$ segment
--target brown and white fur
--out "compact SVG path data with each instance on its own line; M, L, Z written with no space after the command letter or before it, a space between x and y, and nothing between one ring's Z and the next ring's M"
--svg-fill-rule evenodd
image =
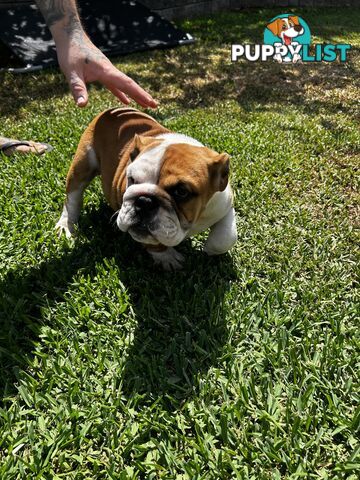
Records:
M131 108L115 108L101 113L92 121L83 134L67 176L65 205L55 229L71 238L80 213L84 190L95 176L100 175L106 199L117 214L116 222L120 230L128 233L137 241L143 244L155 261L166 269L179 268L184 257L173 248L185 239L211 227L204 249L207 254L214 255L225 253L235 244L237 237L234 209L232 205L232 193L228 183L229 159L227 153L219 154L190 137L169 131L148 115Z

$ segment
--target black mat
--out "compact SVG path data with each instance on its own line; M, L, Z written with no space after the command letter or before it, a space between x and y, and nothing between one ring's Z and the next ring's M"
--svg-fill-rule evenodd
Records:
M194 42L192 36L185 33L171 23L137 2L133 1L113 0L77 0L83 24L87 33L96 46L100 48L107 56L116 56L149 49L170 47ZM17 72L30 71L43 68L47 66L57 65L55 46L50 33L41 14L35 5L24 5L0 11L0 70L9 70Z

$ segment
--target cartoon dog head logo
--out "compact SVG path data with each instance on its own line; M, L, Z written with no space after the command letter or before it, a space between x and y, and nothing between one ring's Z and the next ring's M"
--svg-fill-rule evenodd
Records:
M290 46L295 47L299 45L310 45L311 39L310 30L306 22L301 17L290 14L283 14L275 17L267 24L264 33L264 44L271 45L278 47L282 45L288 47ZM294 63L301 60L301 56L297 53L292 55L289 53L285 56L278 55L273 58L280 62L292 62Z
M292 43L293 39L304 33L304 29L299 22L299 16L290 16L282 18L277 18L268 24L267 27L274 35L280 38L285 45L288 45Z

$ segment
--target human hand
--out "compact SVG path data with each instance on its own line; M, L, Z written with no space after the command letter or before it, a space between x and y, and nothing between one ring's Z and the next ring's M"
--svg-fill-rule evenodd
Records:
M143 107L156 108L158 104L153 98L132 79L117 69L110 61L90 40L84 32L78 32L78 35L74 35L67 39L62 36L61 40L56 42L58 59L60 67L66 77L76 104L80 107L84 107L88 102L88 94L86 84L90 82L98 81L102 84L118 98L122 102L126 105L130 103L130 97Z

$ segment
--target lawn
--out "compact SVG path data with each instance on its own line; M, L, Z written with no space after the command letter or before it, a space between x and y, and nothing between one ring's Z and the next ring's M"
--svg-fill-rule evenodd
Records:
M169 128L195 137L212 148L230 153L240 240L228 255L211 259L202 253L203 234L179 246L186 257L184 270L174 273L160 272L137 244L114 227L97 179L87 192L76 241L57 238L53 228L61 212L66 172L82 131L95 114L116 103L112 95L96 85L91 88L89 108L76 109L61 74L55 71L19 76L0 74L1 134L46 141L55 149L42 157L30 156L1 157L0 198L1 217L0 240L0 368L0 479L167 479L181 480L254 479L357 479L360 467L359 448L359 345L359 294L356 281L358 250L356 242L359 224L358 193L360 148L359 117L360 9L301 10L313 33L313 42L348 42L353 45L348 63L285 66L271 63L230 63L230 43L261 43L265 21L283 11L272 9L247 10L181 22L182 27L198 38L194 45L168 50L140 53L118 59L116 64L161 100L161 106L152 115Z

